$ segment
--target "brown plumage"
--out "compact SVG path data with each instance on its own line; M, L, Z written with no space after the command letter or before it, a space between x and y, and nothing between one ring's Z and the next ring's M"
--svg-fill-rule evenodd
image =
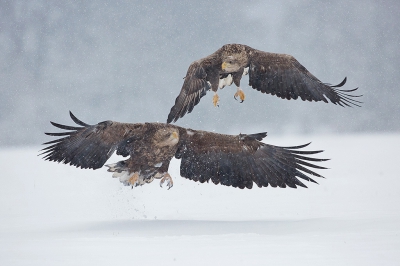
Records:
M131 124L106 121L93 125L89 125L81 121L70 112L71 119L80 127L66 126L51 122L54 126L69 131L60 133L44 133L51 136L64 136L58 139L44 143L47 147L43 149L41 154L45 160L59 162L82 168L98 169L103 166L114 152L125 157L130 156L127 160L108 165L110 172L114 172L113 177L118 177L126 185L136 186L151 182L154 178L161 179L161 184L167 180L168 187L172 187L172 179L167 171L172 157L181 158L180 176L203 183L210 180L215 184L251 189L254 183L261 188L270 185L274 187L294 187L299 186L306 187L298 178L317 183L309 175L323 177L308 168L326 169L310 163L327 160L308 157L308 155L320 153L322 151L308 151L300 150L309 144L292 147L280 147L267 144L261 142L267 133L228 135L182 128L174 125L158 123Z
M323 83L312 74L291 55L272 53L257 50L245 45L237 44L228 44L223 46L211 55L194 62L189 66L181 91L176 100L168 116L167 123L175 122L186 114L191 112L208 90L213 90L215 94L213 99L214 105L218 104L217 90L233 83L237 86L237 91L235 97L239 96L243 102L245 95L240 88L240 81L243 75L249 74L249 86L261 92L277 96L283 99L298 99L299 97L304 101L323 101L327 103L328 99L333 103L342 106L359 106L360 102L352 98L358 96L347 94L358 89L346 90L336 89L343 86L346 82L346 77L339 85L332 85Z

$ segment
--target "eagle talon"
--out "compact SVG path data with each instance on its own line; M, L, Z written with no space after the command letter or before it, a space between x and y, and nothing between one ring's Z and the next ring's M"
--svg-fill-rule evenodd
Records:
M128 180L127 182L133 187L131 188L138 186L139 178L139 173L137 172L135 172Z
M173 181L171 176L167 173L166 172L160 182L160 186L161 188L163 184L166 180L167 182L168 191L173 185Z
M238 87L237 90L237 91L234 95L235 100L237 100L236 97L239 97L241 101L240 103L244 103L243 102L245 98L245 95L243 91L243 90Z
M215 107L219 107L219 97L216 92L213 97L213 103Z

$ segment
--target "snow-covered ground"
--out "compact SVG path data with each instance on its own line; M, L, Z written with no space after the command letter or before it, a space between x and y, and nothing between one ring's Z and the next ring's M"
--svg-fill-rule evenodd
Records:
M103 168L98 170L84 170L41 160L37 155L40 147L0 150L1 173L0 186L0 265L287 265L400 265L400 162L398 153L400 149L400 134L381 135L318 136L266 138L267 143L284 146L296 145L311 141L310 149L325 149L321 157L332 158L323 164L330 170L319 170L327 179L317 179L320 185L308 183L309 189L255 188L251 190L243 190L211 184L201 184L179 177L179 161L174 159L169 170L174 179L174 186L170 191L159 187L157 180L148 185L131 189L122 185ZM110 161L119 160L114 156Z

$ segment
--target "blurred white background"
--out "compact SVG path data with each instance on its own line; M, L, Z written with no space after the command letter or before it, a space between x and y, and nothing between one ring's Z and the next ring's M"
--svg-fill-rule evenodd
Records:
M400 73L400 1L328 1L307 0L275 1L101 1L16 1L0 0L0 160L2 168L0 182L0 264L5 265L152 265L355 265L393 265L400 260L400 216L398 154L400 143L400 91L396 83ZM213 108L209 92L192 112L176 122L180 126L232 134L268 131L267 143L283 146L291 146L313 141L309 149L326 150L320 157L333 159L320 164L331 169L318 171L327 179L318 178L319 185L307 183L308 189L255 188L250 190L196 183L179 176L179 160L172 160L169 171L174 179L174 187L167 191L155 183L133 189L124 187L104 169L93 171L47 162L37 156L40 143L53 140L42 133L56 131L48 121L71 124L68 109L85 122L92 124L108 119L124 122L164 122L180 91L189 63L213 52L226 43L241 43L265 51L291 54L321 81L335 84L348 77L345 89L359 88L364 103L361 108L344 108L330 104L283 100L273 96L261 94L247 86L248 78L243 79L242 85L247 99L241 104L233 99L235 86L220 91L220 108Z
M42 132L50 130L49 120L69 124L68 110L72 111L85 122L92 124L109 119L124 122L165 122L170 109L179 93L189 64L213 52L226 43L241 43L265 51L291 54L323 82L337 84L347 75L348 82L343 89L352 89L358 87L364 103L362 108L344 108L331 104L284 100L257 92L249 87L247 77L243 79L242 86L248 98L241 104L233 99L234 85L221 91L220 108L214 108L211 103L212 93L206 95L192 113L179 120L178 125L199 129L235 134L268 131L270 135L288 134L369 132L400 131L400 92L396 82L400 74L400 29L399 25L400 3L396 1L319 1L315 0L269 1L199 1L195 2L153 1L0 1L0 146L38 144L46 140Z

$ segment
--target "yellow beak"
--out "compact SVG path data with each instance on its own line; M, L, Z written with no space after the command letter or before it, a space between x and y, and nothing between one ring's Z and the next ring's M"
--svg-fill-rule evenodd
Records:
M178 133L174 131L171 135L173 139L179 139L179 137Z
M226 68L228 64L225 62L224 61L221 65L221 69L224 70L226 69L224 68Z

